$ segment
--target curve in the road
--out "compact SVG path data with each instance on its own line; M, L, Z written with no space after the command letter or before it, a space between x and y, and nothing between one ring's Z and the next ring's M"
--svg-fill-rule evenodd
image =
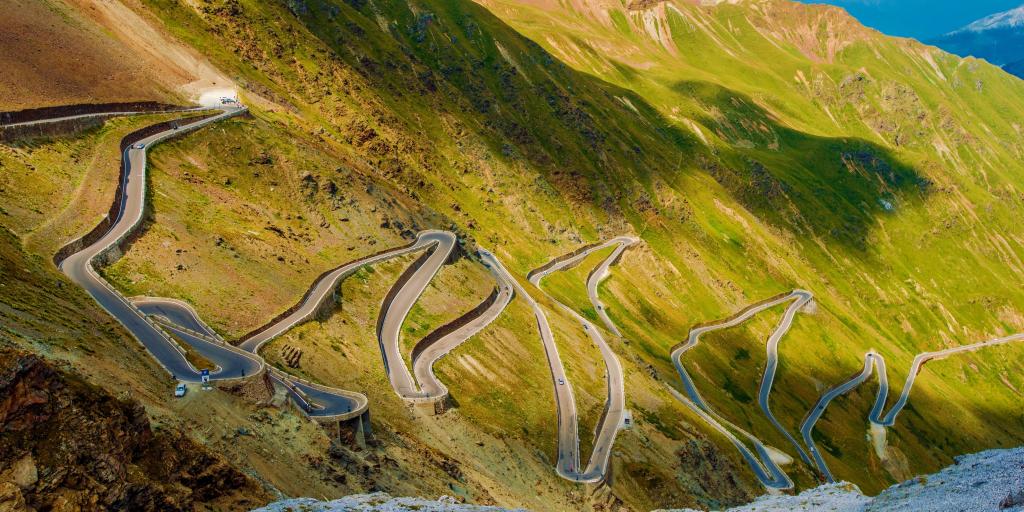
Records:
M213 123L244 113L244 108L226 109L217 115L185 123L175 129L165 130L137 141L125 150L123 180L120 185L121 195L114 200L120 203L114 222L98 240L70 255L60 262L60 270L74 282L83 288L134 335L171 375L182 381L199 382L202 374L187 360L184 350L161 328L157 326L102 278L95 270L94 263L100 256L118 253L123 242L141 226L144 217L146 174L146 151L153 145L172 137L191 132ZM253 371L252 356L232 346L197 343L195 349L221 369L210 378L219 379L241 378L243 371ZM263 363L257 359L256 370L262 368Z
M607 314L607 309L599 298L598 291L598 287L601 282L608 277L612 266L617 265L625 251L639 241L632 237L620 237L615 242L617 246L613 252L594 269L590 273L587 280L587 289L588 297L600 318L609 332L613 333L617 337L622 337L621 331Z
M301 301L287 313L242 340L238 346L255 353L266 343L296 326L312 318L333 300L335 291L346 278L363 267L419 251L426 251L423 255L390 290L382 305L377 330L378 342L385 370L395 392L407 402L434 402L444 400L448 395L448 389L433 375L433 364L442 357L483 329L501 314L512 298L511 288L506 284L499 283L499 291L487 308L479 308L460 318L456 327L442 326L449 331L438 335L428 334L429 344L414 351L412 374L400 352L401 327L415 303L443 265L449 260L457 242L456 234L447 231L427 230L419 233L413 243L385 251L347 263L322 275L313 285Z
M936 351L920 353L914 359L901 392L896 401L888 412L883 412L888 398L888 378L884 358L873 350L866 353L862 371L849 379L827 391L807 414L801 424L800 430L805 443L814 458L815 464L822 476L830 482L834 481L831 471L815 445L813 438L813 429L816 423L824 413L831 401L855 388L871 377L873 369L878 373L879 386L875 402L869 414L869 420L872 424L882 427L890 427L894 425L897 417L907 403L916 378L925 364L930 361L985 348L1024 340L1024 332L1013 335L991 339L983 342Z
M497 261L495 266L509 281L513 282L517 292L529 303L535 314L553 380L558 416L558 459L556 470L561 477L571 480L588 483L597 483L603 481L607 474L612 450L617 432L621 428L625 413L625 397L622 367L616 355L601 334L597 326L567 306L554 299L539 286L543 278L552 273L573 267L594 252L617 244L617 249L588 277L588 293L595 307L601 304L597 297L597 285L607 274L609 266L618 260L625 249L639 241L635 237L621 236L600 244L592 244L555 259L528 274L527 280L579 322L602 354L606 370L607 394L604 411L596 427L592 453L586 467L580 468L580 455L577 413L573 391L566 375L545 314L540 306L508 273Z
M780 295L752 305L723 320L699 326L691 330L685 342L678 345L672 349L671 356L686 392L693 404L717 420L720 426L736 427L725 420L705 402L682 362L683 355L698 344L701 335L710 331L730 328L741 324L760 312L787 302L791 302L779 323L766 342L767 360L759 391L759 407L772 424L796 449L798 454L806 463L811 464L811 460L803 448L789 432L784 428L771 411L769 399L778 365L778 345L791 326L796 313L813 299L812 293L802 290L795 290L788 294ZM741 450L763 485L770 488L781 489L792 488L792 482L770 457L762 457L756 465L751 459L749 450ZM745 431L736 429L745 437L752 441L758 452L767 454L767 449L761 442Z
M441 400L448 396L448 389L436 376L433 371L433 366L438 360L482 330L499 316L513 299L514 294L512 285L503 278L496 270L496 260L489 252L480 251L481 260L490 271L497 283L497 287L487 299L474 309L449 324L440 328L429 334L413 348L412 359L413 372L420 387L419 399L433 401Z
M185 382L200 382L203 374L188 361L186 352L170 334L183 341L215 366L210 373L210 380L225 380L252 377L268 367L258 355L226 343L202 321L193 309L182 301L148 297L129 301L96 272L95 265L100 258L120 256L121 245L141 228L145 210L147 149L170 138L187 134L213 123L245 113L247 108L223 108L220 114L193 119L182 119L181 123L134 141L125 150L123 157L124 168L114 209L116 215L108 228L100 233L96 240L60 259L59 268L71 280L86 290L95 300L130 332L174 379ZM366 398L356 393L328 388L305 382L276 370L271 370L272 378L284 385L311 416L350 417L360 414L366 407Z
M266 364L272 380L287 390L294 402L308 415L315 418L343 420L360 415L368 409L368 401L364 394L325 386L303 380ZM225 345L224 340L200 318L198 314L189 304L176 299L153 297L137 297L130 300L141 311L152 318L160 326L170 331L194 347L198 344ZM252 359L262 361L258 354L252 351L246 351Z

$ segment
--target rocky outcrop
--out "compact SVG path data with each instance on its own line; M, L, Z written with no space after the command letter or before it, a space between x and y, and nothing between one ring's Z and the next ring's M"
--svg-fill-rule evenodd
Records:
M266 499L265 492L219 456L208 451L180 433L153 429L142 405L134 401L121 400L73 375L57 369L37 356L10 349L0 349L0 433L0 506L0 510L147 510L176 511L193 510L197 505L224 498L248 497L242 505L255 506Z
M395 498L383 493L355 495L331 501L322 501L306 498L287 500L272 504L252 512L281 512L297 510L312 512L356 511L361 512L379 511L384 512L508 512L522 511L524 509L507 509L498 507L462 504L452 497L445 496L435 500L407 497Z
M705 439L691 439L680 447L676 453L679 459L681 471L692 478L703 495L715 497L717 503L742 503L751 499L756 495L750 488L737 478L739 472L730 459L726 458L712 443Z
M993 511L1001 510L1024 511L1024 448L992 450L955 458L955 464L931 475L917 477L888 488L874 498L863 495L857 486L846 482L828 484L804 491L798 495L767 495L748 505L729 509L729 512L787 512L827 510L837 512L898 512ZM692 512L689 508L678 512Z

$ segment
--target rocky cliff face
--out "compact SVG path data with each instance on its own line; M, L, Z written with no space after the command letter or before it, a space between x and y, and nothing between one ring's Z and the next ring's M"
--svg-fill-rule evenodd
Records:
M0 469L0 510L156 510L167 511L190 510L215 502L226 508L251 507L264 499L266 493L218 455L209 452L179 434L154 430L141 403L117 399L105 391L57 368L37 356L9 349L0 350ZM250 497L239 502L233 498L242 495Z

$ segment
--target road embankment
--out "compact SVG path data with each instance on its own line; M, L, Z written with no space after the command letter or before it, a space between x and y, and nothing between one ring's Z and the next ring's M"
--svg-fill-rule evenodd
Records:
M120 150L121 160L117 185L113 200L106 216L91 230L81 237L66 244L57 251L53 258L54 265L59 267L66 258L97 242L113 225L120 215L123 202L124 186L130 166L125 160L125 153L128 148L139 141L176 126L217 116L219 112L206 114L167 121L148 126L132 132L124 136L120 143Z

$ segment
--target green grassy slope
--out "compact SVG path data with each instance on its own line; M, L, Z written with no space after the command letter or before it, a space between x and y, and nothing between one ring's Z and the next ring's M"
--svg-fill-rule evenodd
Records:
M358 170L429 206L468 239L495 250L519 274L585 242L624 232L640 234L646 244L630 252L607 285L608 306L628 332L622 358L672 383L676 379L666 356L693 323L726 315L746 303L796 287L811 289L818 297L818 314L801 319L782 347L783 364L772 408L792 430L823 389L857 370L863 352L873 347L884 353L898 382L916 351L961 343L1024 327L1015 311L1024 298L1016 287L1021 269L1013 219L1020 202L1013 177L1020 140L1013 122L1022 86L993 68L872 33L834 11L773 1L711 7L655 5L646 11L627 11L617 3L588 2L582 11L489 1L486 9L461 2L211 2L195 9L154 0L147 3L180 38L213 51L213 59L273 106L260 107L259 116L323 141ZM910 472L934 469L958 452L1021 439L1020 419L1009 405L1016 397L1011 347L976 355L980 367L968 370L990 395L987 405L973 400L976 389L923 378L913 398L923 404L945 397L962 408L959 415L927 415L898 424L889 437L895 453L889 462L877 461L864 439L864 407L831 410L821 429L835 447L837 475L874 490ZM580 368L595 367L597 352L569 328ZM754 389L760 368L729 376L739 390ZM960 422L974 422L978 429L952 442ZM802 485L814 481L810 470L793 469ZM930 446L917 440L948 438L950 447ZM756 433L771 438L771 430L753 420ZM748 351L763 350L762 339L753 337ZM1009 386L996 376L1007 371Z
M211 207L231 210L244 201L235 182L225 186L222 177L247 175L246 160L214 148L240 148L244 155L275 139L307 140L350 169L438 213L404 225L408 228L446 227L497 252L519 274L592 238L631 229L620 212L629 206L632 184L612 174L637 159L640 145L655 148L658 140L612 92L622 92L568 69L474 4L439 4L435 17L424 21L418 8L397 2L385 6L392 28L382 31L383 20L345 4L291 5L292 9L259 2L214 2L194 11L173 3L151 2L147 4L181 39L211 50L213 59L262 100L253 100L255 121L234 121L211 139L158 147L154 151L153 187L169 195L154 198L155 223L110 272L127 291L181 296L208 303L199 310L218 327L236 323L235 333L277 313L300 296L298 275L283 275L275 258L191 258L182 271L168 261L147 269L151 262L167 260L168 248L193 249L177 240L185 234L208 245L222 229L202 222L190 202L207 203L197 193L222 200ZM532 317L517 304L506 319L467 346L464 360L454 357L439 366L473 429L482 429L532 454L523 477L528 483L535 473L556 493L573 486L550 477L556 439L549 433L554 411L549 382L537 364L542 353ZM630 391L645 410L662 417L621 436L629 469L618 474L615 495L641 508L689 503L733 502L748 497L752 488L734 453L721 452L718 466L734 468L717 475L704 468L682 470L678 451L695 445L709 451L709 433L693 426L697 421L648 374L645 360L624 360ZM581 370L576 392L582 404L599 404L605 393L600 355L573 321L548 307L560 343L572 356L566 363ZM290 161L262 169L264 181L276 181L289 199L262 197L301 210L320 209L325 198L292 194L297 168L321 175L322 159L296 154ZM361 238L374 230L353 232L346 225L317 229L314 221L307 244L357 246L361 252L374 251ZM170 284L177 274L212 275L269 275L276 286L240 278L223 285L208 279L186 277L187 285ZM245 322L236 322L242 316L216 304L228 288L240 297L277 297L268 301L244 300ZM529 72L520 73L503 57L499 47L532 53ZM315 332L304 337L309 346L329 347L333 335ZM536 493L516 491L501 503L530 503ZM652 482L677 482L667 494L650 493ZM601 407L586 407L582 425L595 424ZM234 219L242 226L264 224L264 215ZM379 374L379 360L375 357L357 363ZM340 384L328 371L315 377ZM424 22L425 34L415 34L418 19ZM304 258L307 248L291 248ZM391 209L378 204L378 216ZM376 420L392 425L386 414Z
M800 320L782 347L783 362L772 406L794 427L820 391L857 370L862 353L872 346L884 353L896 382L901 382L912 354L1020 330L1020 233L1014 222L1020 211L1020 114L1024 108L1024 83L980 61L960 59L911 41L888 38L861 26L837 9L771 0L704 6L659 1L637 9L599 0L569 4L484 0L483 5L574 68L637 94L668 123L658 130L686 133L708 148L688 153L681 149L682 168L699 167L725 189L734 201L709 193L678 169L667 170L685 185L678 189L692 207L701 235L664 238L665 245L713 247L693 270L730 282L726 298L741 290L754 299L793 285L811 290L818 296L819 314ZM958 451L1020 442L1021 414L1011 405L1018 397L1019 348L1006 347L928 367L911 401L919 404L890 434L906 465L880 463L863 442L864 419L874 388L830 411L818 434L833 440L830 460L837 475L873 490L895 478L934 467ZM652 299L626 291L620 306L638 312L651 308L632 303ZM720 315L699 304L686 305L705 314L682 313L690 322ZM943 398L960 406L955 414L939 414ZM644 338L653 330L636 321L631 330ZM686 291L693 298L709 295L699 289ZM942 381L951 369L960 376ZM653 248L665 247L646 235Z
M792 431L822 390L855 372L867 348L880 350L891 368L890 382L901 382L914 353L1024 328L1021 271L1019 116L1024 110L1024 86L994 68L870 32L833 10L772 0L705 7L656 3L637 11L608 0L569 3L319 0L213 0L188 4L166 0L142 2L179 39L201 50L242 86L255 114L153 150L153 224L109 274L125 292L185 297L226 334L246 332L295 302L319 271L401 240L403 229L446 228L496 253L518 276L589 241L630 233L642 237L601 288L602 297L627 339L613 343L626 369L627 403L639 424L619 437L611 496L634 508L725 504L745 500L757 488L733 449L670 397L663 386L679 384L667 352L695 323L725 316L749 303L799 286L816 293L817 312L800 316L785 341L772 409ZM551 474L554 410L532 314L517 300L496 324L438 365L460 406L454 417L414 418L390 394L375 422L406 450L398 466L412 469L427 445L473 465L455 491L480 501L574 508L601 504ZM872 491L915 472L935 470L955 454L1024 440L1019 401L1022 347L1003 347L926 366L907 410L890 433L891 454L879 461L864 438L873 383L834 404L816 434L836 475ZM782 450L792 452L743 398L753 396L760 379L764 339L778 313L773 310L749 326L708 337L693 361L709 374L704 395L728 416ZM384 374L365 325L354 325L378 299L356 287L352 301L365 309L301 328L288 339L319 358L303 370L316 379L353 388L378 386ZM604 391L599 354L575 323L544 300L581 405L580 425L593 426ZM586 310L582 268L551 278L560 299ZM480 290L458 284L485 274L462 263L442 279L465 303ZM416 492L415 483L402 477L380 483L399 492ZM439 493L444 478L430 472L420 490ZM815 479L807 468L788 467L801 486ZM350 363L360 368L355 376L336 372ZM243 308L226 306L240 296Z

